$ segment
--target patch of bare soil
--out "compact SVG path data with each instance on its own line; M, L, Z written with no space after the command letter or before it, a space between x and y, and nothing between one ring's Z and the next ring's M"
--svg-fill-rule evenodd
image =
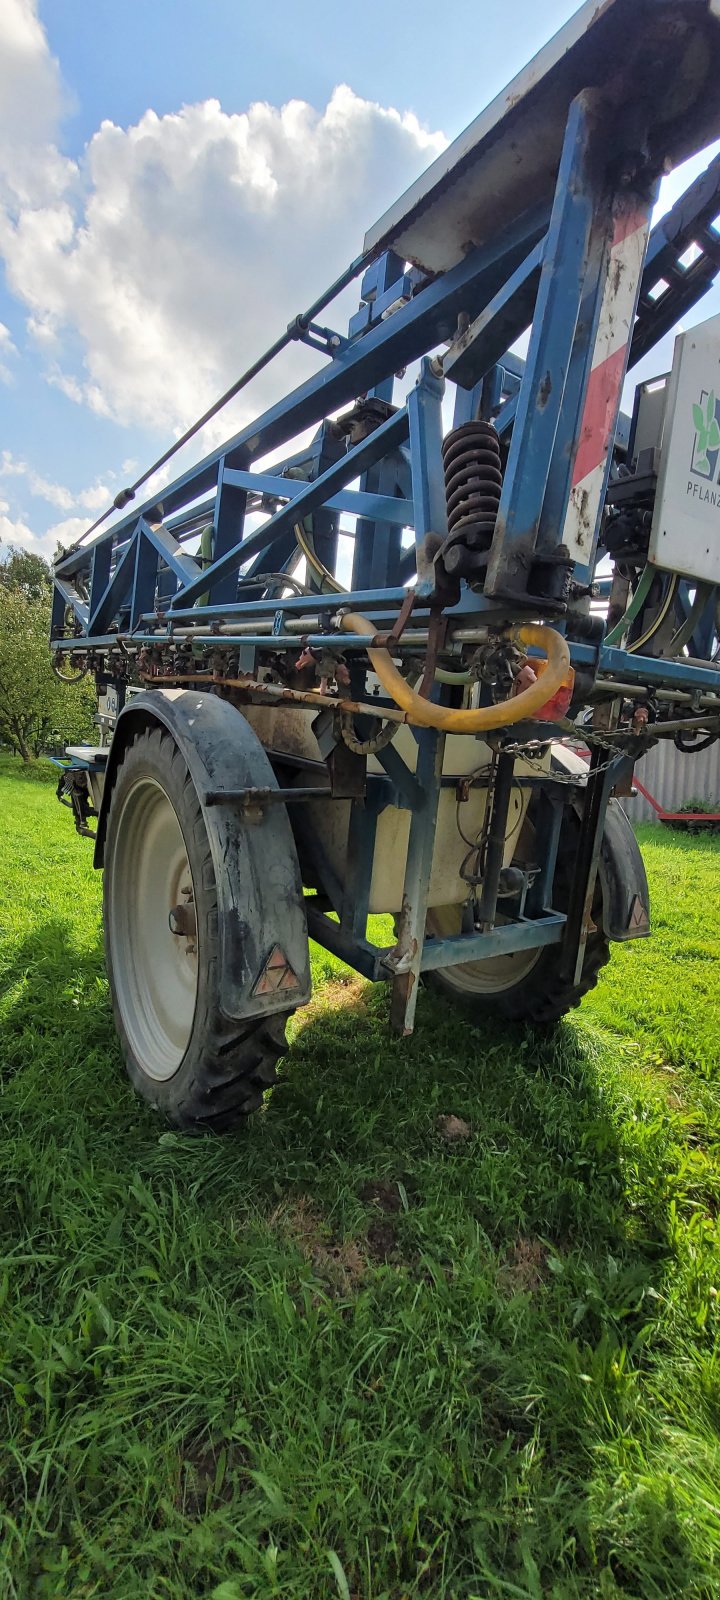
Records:
M210 1505L231 1502L237 1489L239 1478L243 1487L250 1487L251 1480L244 1471L244 1458L238 1445L213 1445L208 1439L196 1440L189 1439L183 1447L176 1501L179 1509L190 1519L196 1520L204 1516Z
M439 1136L449 1143L466 1141L471 1135L471 1126L467 1121L452 1114L438 1116L436 1120L436 1128Z
M375 1262L384 1263L399 1260L400 1249L395 1226L390 1218L402 1211L403 1203L399 1181L387 1179L368 1180L360 1191L360 1198L364 1203L373 1207L377 1214L369 1224L366 1237L368 1253Z
M326 1223L306 1196L300 1196L289 1205L277 1207L270 1219L271 1225L281 1225L291 1236L305 1258L333 1297L343 1298L356 1291L361 1285L367 1272L368 1260L354 1240L334 1242Z
M299 1036L309 1024L328 1011L356 1010L362 1013L366 1010L367 995L371 985L361 977L348 972L347 977L340 975L322 984L313 994L309 1003L296 1013L294 1036Z
M501 1277L503 1285L509 1294L537 1292L543 1285L546 1274L547 1250L541 1241L520 1236L514 1244L501 1270Z
M398 1213L402 1207L402 1201L397 1181L381 1179L379 1180L369 1180L360 1191L360 1198L365 1204L377 1206L384 1213Z
M380 1219L371 1223L367 1231L367 1244L368 1252L374 1261L380 1263L386 1263L396 1258L398 1253L398 1242L395 1228L390 1221Z

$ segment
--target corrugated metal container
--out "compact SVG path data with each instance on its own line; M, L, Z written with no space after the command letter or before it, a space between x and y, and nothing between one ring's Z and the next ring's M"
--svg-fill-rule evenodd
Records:
M698 754L684 754L676 749L670 740L663 740L638 762L635 771L636 775L665 811L676 811L693 799L716 803L720 811L720 740ZM622 803L632 821L657 821L655 812L645 797L638 793L635 799L623 799Z

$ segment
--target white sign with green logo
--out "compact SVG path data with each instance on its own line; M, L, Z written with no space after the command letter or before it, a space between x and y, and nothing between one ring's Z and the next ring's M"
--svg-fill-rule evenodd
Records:
M655 565L704 581L720 582L720 315L677 337L667 393L658 483L649 553Z

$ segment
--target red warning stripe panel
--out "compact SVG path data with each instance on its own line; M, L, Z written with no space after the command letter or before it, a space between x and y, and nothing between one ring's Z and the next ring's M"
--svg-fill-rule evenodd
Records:
M612 245L613 249L641 228L645 227L647 220L647 205L638 206L635 202L626 206L618 205L615 215Z
M613 236L608 258L604 289L572 478L571 491L563 532L563 542L575 560L589 561L600 509L608 455L616 422L649 226L649 207L639 202L637 197L625 196L617 200L613 221Z
M632 329L632 318L648 222L647 206L641 206L634 200L619 202L616 210L607 279L593 356L593 364L586 395L580 441L573 474L573 487L605 460L615 422L615 415L624 373L625 358ZM638 273L630 269L633 261Z
M588 384L580 439L575 461L573 476L573 486L584 478L605 459L614 425L619 388L622 382L627 345L623 343L610 355L592 370Z

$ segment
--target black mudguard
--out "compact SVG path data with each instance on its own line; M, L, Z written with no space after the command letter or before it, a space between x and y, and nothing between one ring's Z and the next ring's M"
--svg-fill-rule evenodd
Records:
M252 821L236 803L204 805L204 794L213 790L277 789L277 780L262 745L242 714L216 695L172 689L146 691L132 698L119 716L109 755L97 831L94 866L102 867L108 814L115 774L125 749L140 729L157 724L167 729L182 752L201 804L215 867L220 921L222 1010L232 1019L285 1012L308 1001L311 991L308 939L301 880L296 848L285 806L275 801L252 811ZM263 978L268 960L277 945L285 955L298 984L274 990Z
M619 941L648 936L650 932L649 890L644 863L634 832L625 812L617 800L611 799L608 806L603 834L599 866L603 903L603 929L608 938Z
M618 800L613 798L609 802L606 813L598 871L602 890L603 912L603 931L610 940L619 941L648 936L651 932L649 911L650 901L648 883L643 859L629 819ZM577 778L583 787L587 778L587 764L577 753L560 744L552 747L551 763L556 768ZM578 800L574 807L580 816L583 808Z

